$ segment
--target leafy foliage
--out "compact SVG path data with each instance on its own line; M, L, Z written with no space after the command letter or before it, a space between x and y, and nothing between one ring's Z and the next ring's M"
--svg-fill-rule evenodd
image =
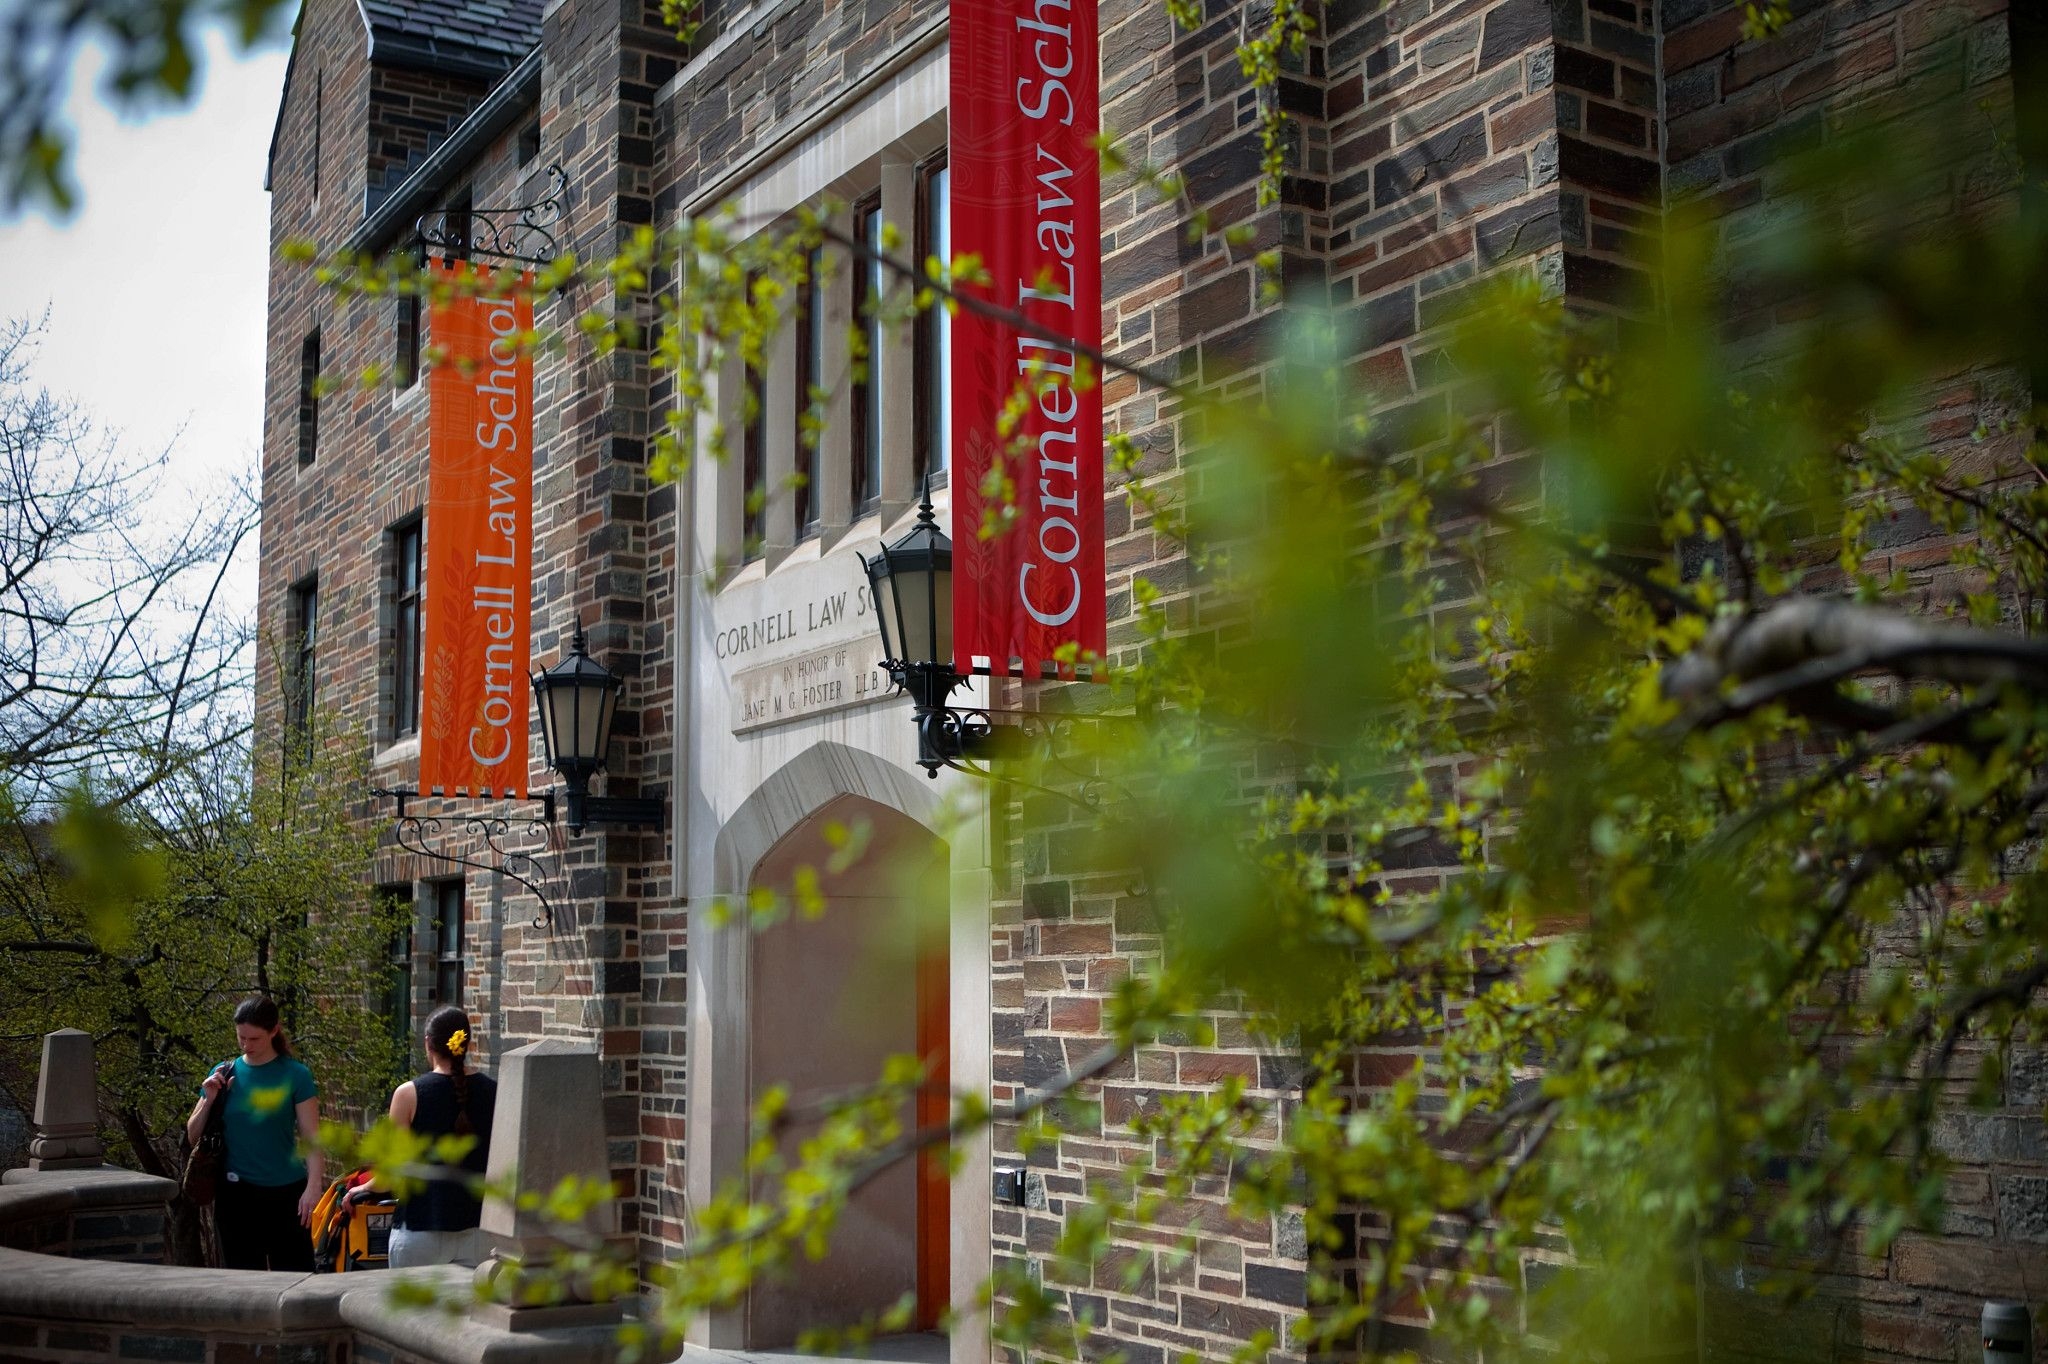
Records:
M395 911L370 905L359 878L371 846L352 804L366 777L350 743L330 733L310 761L253 748L247 720L247 630L220 607L221 584L254 524L254 503L237 492L164 527L157 482L162 460L129 463L70 405L31 384L35 327L16 323L0 334L0 757L0 1100L29 1113L43 1034L67 1026L91 1032L97 1041L101 1106L118 1152L153 1174L182 1169L184 1122L204 1070L233 1051L232 1007L254 990L275 995L333 1106L375 1105L403 1059L375 1011ZM180 1205L173 1236L181 1257L197 1261L196 1216Z
M60 108L80 55L86 48L99 47L108 55L105 97L124 110L148 110L193 99L201 76L200 50L205 29L224 26L245 49L270 35L286 5L277 0L17 0L0 20L6 39L0 43L0 211L12 212L37 205L68 212L77 198L68 170L72 142Z
M372 846L355 806L365 775L337 744L314 761L281 762L235 741L186 769L125 820L109 821L103 807L82 806L54 825L16 816L0 835L0 1064L0 1095L24 1112L31 1110L42 1034L66 1026L91 1032L96 1040L101 1107L118 1156L148 1172L174 1176L183 1169L185 1122L206 1069L235 1052L232 1009L251 992L278 999L288 1035L321 1084L323 1112L379 1110L407 1057L378 1008L386 983L387 945L406 912L371 897L360 876ZM98 840L83 861L102 875L136 861L150 868L149 881L124 885L115 914L107 914L90 881L65 874L65 843L84 835L125 840L128 860ZM199 1262L196 1214L181 1202L174 1209L174 1247L185 1262Z

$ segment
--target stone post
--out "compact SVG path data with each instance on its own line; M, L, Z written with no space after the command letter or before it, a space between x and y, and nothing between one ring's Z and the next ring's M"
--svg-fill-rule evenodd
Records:
M482 1207L481 1227L493 1243L492 1255L477 1269L477 1281L491 1300L472 1309L484 1324L521 1331L617 1321L620 1305L587 1301L582 1284L548 1284L550 1261L564 1248L586 1249L617 1237L618 1209L612 1200L593 1208L580 1227L565 1227L547 1218L542 1209L518 1207L516 1195L533 1194L545 1199L563 1179L610 1180L604 1124L601 1063L595 1046L546 1038L508 1052L501 1067L487 1172L492 1191Z
M66 1028L45 1035L34 1117L35 1134L30 1143L30 1168L34 1170L98 1169L104 1162L104 1151L97 1134L96 1069L94 1043L90 1033Z

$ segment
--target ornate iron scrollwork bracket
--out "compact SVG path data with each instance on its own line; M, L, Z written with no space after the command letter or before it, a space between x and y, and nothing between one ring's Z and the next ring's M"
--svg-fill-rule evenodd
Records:
M412 790L372 788L372 795L396 799L396 817L392 832L395 843L407 852L456 866L500 874L524 888L537 899L541 912L530 922L533 929L553 931L556 919L554 905L543 883L555 879L539 855L548 851L555 824L555 805L553 791L533 799L543 806L539 815L473 814L426 817L409 811L407 802L420 796ZM446 838L481 845L494 862L433 845L433 841ZM541 849L508 846L508 840L537 836L544 840Z
M920 707L915 714L919 733L919 763L934 773L939 765L986 779L995 779L1051 794L1092 812L1101 809L1106 784L1100 774L1071 762L1078 735L1101 726L1131 723L1132 717L1061 712L1006 712L943 706ZM1028 757L1042 759L1066 779L1057 788L997 773L993 767L975 767L969 763Z
M566 175L558 163L547 169L548 182L545 196L532 204L501 207L443 209L421 215L415 224L419 242L428 255L440 255L445 262L481 257L544 266L554 259L560 247L553 231L566 217Z

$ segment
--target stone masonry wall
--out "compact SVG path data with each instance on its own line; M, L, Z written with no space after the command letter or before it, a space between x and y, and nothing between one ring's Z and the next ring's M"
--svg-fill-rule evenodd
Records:
M0 1227L0 1246L78 1259L105 1260L145 1264L163 1264L165 1257L165 1217L161 1207L145 1211L114 1209L56 1213L42 1217L12 1220Z
M390 373L398 342L396 306L391 298L334 298L301 266L273 263L264 464L264 544L259 591L258 727L265 743L281 742L284 714L280 668L296 628L288 610L293 585L318 580L318 700L334 721L338 743L369 743L372 785L416 787L417 743L393 733L393 527L422 513L426 501L428 380L403 390L357 382L372 365ZM402 851L389 838L393 806L364 798L362 818L387 830L365 887L466 879L464 1003L479 1019L481 1064L523 1042L562 1033L597 1038L604 1028L595 985L629 989L629 971L600 972L593 963L625 949L612 923L633 913L603 902L607 876L556 854L557 924L534 928L537 904L510 882ZM372 148L368 97L373 75L360 60L360 19L349 4L314 5L302 27L297 73L286 103L273 192L273 238L336 243L360 221ZM561 413L575 390L543 359L536 363L536 657L545 666L567 649L567 610L579 583L568 566L585 563L593 513L576 507L572 488L554 474ZM478 207L530 202L545 191L544 168L588 130L559 125L544 136L540 156L520 165L517 122L470 165L453 169L444 193L468 186ZM322 332L322 369L333 388L319 403L319 444L310 465L299 462L297 409L301 341L316 325ZM321 195L313 197L308 152L314 100L304 73L325 62L322 123L329 131ZM425 121L449 117L465 97L416 74L375 73L379 89L411 89L415 104L440 91ZM538 811L424 799L414 813L450 816L453 850L479 855L481 844L461 841L463 814ZM433 972L433 940L423 907L414 935L414 1009L424 1009ZM621 671L633 671L601 624L592 651ZM636 863L612 875L618 890L662 884ZM666 854L658 838L645 854L656 878L665 876ZM632 1152L637 1123L616 1113L623 1152ZM570 206L571 225L591 220L588 200ZM615 755L615 793L635 761ZM560 305L559 323L573 320L573 300ZM345 138L341 117L352 109L353 135ZM563 619L547 614L559 600Z
M537 322L568 338L564 349L541 356L535 366L536 439L534 657L547 662L566 654L577 621L589 631L591 653L627 679L606 779L609 795L667 796L673 789L676 580L675 488L648 485L647 361L644 340L605 354L574 330L578 313L613 309L643 328L653 315L645 293L613 297L600 285L585 283L537 310ZM604 1059L605 1120L614 1177L626 1194L621 1231L645 1237L667 1190L681 1184L680 1128L669 1115L681 1107L684 1026L679 989L647 1015L650 962L663 967L682 945L666 824L653 830L595 829L565 843L562 855L572 951L559 939L526 935L506 955L507 1040L568 1033L599 1041ZM686 55L654 6L633 0L567 0L546 13L542 137L544 159L560 158L570 183L569 243L584 260L604 260L652 217L653 97ZM660 1245L643 1238L642 1261L659 1259ZM651 1022L656 1060L646 1059Z
M401 68L376 67L371 70L369 98L368 186L373 196L395 186L473 110L488 91L487 84L478 80Z
M1286 248L1289 285L1343 311L1354 330L1356 378L1380 396L1390 432L1449 402L1430 334L1480 273L1522 262L1561 288L1566 275L1565 180L1559 168L1558 36L1571 13L1539 3L1336 4L1279 94L1295 121L1303 159L1266 231ZM1046 1083L1099 1045L1102 1003L1117 981L1156 962L1161 948L1151 906L1121 877L1082 864L1073 816L1056 801L1023 801L1011 823L1012 899L996 908L996 1098L1002 1102ZM1087 1284L1062 1284L1067 1311L1094 1324L1090 1353L1117 1349L1135 1360L1225 1356L1260 1329L1281 1335L1304 1301L1306 1244L1299 1216L1247 1220L1231 1212L1227 1177L1209 1177L1157 1227L1117 1226L1113 1253ZM1225 395L1258 393L1257 359L1274 337L1272 308L1261 308L1250 256L1186 240L1183 205L1157 207L1117 185L1105 186L1105 334L1123 356L1200 380ZM1157 6L1104 6L1105 123L1122 133L1132 112L1153 114L1135 150L1187 177L1192 199L1226 224L1248 217L1258 165L1254 106L1234 54L1246 16L1212 6L1210 27L1171 41L1115 43L1113 23L1142 34L1159 25ZM1148 1047L1099 1087L1102 1126L1032 1151L1031 1208L997 1212L998 1255L1035 1264L1050 1287L1058 1271L1042 1258L1057 1236L1067 1200L1081 1195L1091 1179L1147 1159L1129 1124L1174 1089L1202 1089L1234 1076L1277 1114L1300 1081L1298 1060L1257 1046L1241 1018L1221 1010L1207 1016L1217 1045ZM1218 626L1177 550L1111 498L1112 650L1137 642L1126 589L1135 574L1159 587L1176 621ZM1198 445L1175 401L1120 377L1104 385L1112 423L1140 443L1151 478L1199 485ZM1192 1237L1192 1258L1167 1257L1127 1288L1129 1259L1182 1240ZM1605 183L1569 186L1584 201L1610 193ZM1419 864L1405 874L1433 884L1437 871ZM1413 1059L1389 1055L1384 1080ZM1647 21L1630 6L1632 31Z
M1449 400L1429 332L1460 300L1460 285L1520 259L1576 310L1630 324L1647 237L1670 192L1712 205L1739 243L1744 209L1769 214L1768 158L1821 136L1835 114L1876 98L1902 105L1957 91L1994 126L2010 119L2002 2L1912 5L1899 0L1794 5L1795 22L1775 42L1739 45L1740 4L1413 0L1331 8L1309 58L1284 91L1302 132L1303 172L1283 203L1293 283L1323 282L1331 303L1354 311L1360 380L1380 393L1386 439ZM2019 1081L2003 1114L1945 1119L1943 1143L1962 1163L1943 1236L1905 1238L1884 1262L1850 1262L1795 1329L1744 1304L1742 1323L1716 1347L1730 1358L1767 1355L1796 1340L1803 1357L1966 1359L1981 1297L2037 1293L2043 1267L2040 1095ZM1059 803L1024 801L1009 821L1013 895L996 913L997 1100L1042 1084L1092 1050L1102 994L1158 953L1144 900L1081 861ZM1064 1285L1070 1310L1097 1323L1092 1350L1221 1352L1300 1302L1300 1227L1233 1225L1219 1180L1195 1216L1198 1253L1191 1263L1122 1288L1126 1258L1163 1239L1150 1229L1118 1229L1119 1252L1091 1284ZM1128 226L1135 212L1112 185L1105 190L1105 338L1134 359L1227 386L1246 379L1212 360L1219 342L1162 319L1243 317L1229 266L1155 219L1150 232ZM998 1255L1041 1265L1058 1232L1063 1197L1145 1155L1117 1138L1119 1127L1161 1090L1243 1074L1268 1101L1284 1095L1286 1061L1254 1052L1230 1016L1216 1015L1220 1050L1154 1049L1100 1088L1103 1126L1033 1152L1030 1209L997 1211ZM1141 148L1188 175L1197 201L1230 222L1225 101L1231 74L1151 45L1133 78L1121 73L1105 5L1105 109L1165 114ZM2019 435L1994 435L2016 410L2009 376L1966 374L1924 397L1929 435L1961 466L2016 452ZM1167 402L1120 378L1107 384L1112 420L1139 439L1153 476L1180 468L1193 447ZM1122 519L1110 503L1112 593L1134 573L1153 579L1184 621L1205 619L1172 550ZM1877 566L1905 570L1931 600L1953 596L1952 545L1906 514ZM1542 475L1498 434L1490 490L1516 504L1541 497ZM1956 168L1950 206L1973 212L2010 186L1977 159ZM1417 1051L1395 1041L1358 1061L1357 1085L1381 1085L1412 1068ZM1426 848L1393 876L1404 891L1441 883ZM1392 1321L1385 1347L1426 1347L1426 1319ZM1199 126L1201 156L1175 160L1176 138ZM1136 239L1151 253L1150 272L1129 273ZM1371 1216L1355 1226L1361 1255L1375 1232ZM1129 623L1111 626L1113 648L1132 643ZM1931 49L1950 34L1944 67Z
M1116 358L1255 400L1279 310L1261 296L1255 253L1280 247L1290 283L1314 293L1340 288L1327 268L1332 188L1347 135L1343 99L1325 78L1329 45L1321 35L1283 83L1280 97L1297 117L1303 167L1274 207L1259 209L1260 100L1240 68L1236 49L1256 16L1240 6L1210 5L1197 31L1176 30L1154 0L1109 0L1101 6L1104 124L1130 156L1185 179L1188 202L1164 203L1125 176L1105 181L1103 219L1104 344ZM1226 1355L1261 1330L1279 1334L1305 1296L1299 1219L1242 1218L1229 1208L1227 1176L1207 1176L1151 1224L1116 1223L1108 1256L1076 1282L1048 1256L1071 1207L1095 1180L1144 1166L1151 1153L1130 1126L1169 1092L1243 1079L1250 1097L1277 1106L1299 1077L1291 1060L1260 1051L1239 1017L1221 1009L1207 1017L1217 1042L1146 1047L1080 1093L1100 1102L1100 1126L1067 1125L1060 1141L1020 1154L1014 1128L997 1129L997 1157L1027 1164L1027 1208L994 1210L995 1258L1041 1279L1068 1318L1093 1326L1083 1349L1093 1359L1113 1350L1137 1364ZM1056 798L1023 798L1007 811L997 897L992 909L994 1100L1009 1104L1050 1083L1102 1046L1104 1003L1123 979L1156 966L1162 947L1153 905L1123 874L1084 864L1082 814ZM1131 580L1147 577L1177 624L1211 625L1179 547L1112 488L1105 503L1111 655L1123 662L1139 643ZM1196 488L1201 475L1180 398L1122 374L1104 381L1106 423L1138 446L1147 482L1162 488ZM1192 208L1210 212L1214 231L1190 241L1186 225ZM1253 229L1246 245L1228 246L1220 234L1239 224ZM1169 1253L1186 1236L1192 1256Z
M1730 250L1769 225L1778 179L1774 157L1827 141L1855 119L1891 117L1945 98L1978 126L1956 130L1953 167L1926 186L1928 213L2004 211L2014 202L2010 172L1990 145L2000 129L2011 127L2012 92L2006 0L1842 0L1794 5L1792 22L1774 40L1743 42L1741 6L1716 0L1663 0L1661 66L1669 131L1668 184L1673 200L1708 218ZM1813 1300L1783 1314L1762 1315L1729 1274L1711 1286L1707 1333L1710 1355L1717 1360L1856 1359L1974 1360L1978 1308L1987 1296L2037 1300L2048 1277L2048 1143L2040 1117L2048 1095L2040 1057L2021 1054L2007 1077L2004 1108L1988 1114L1957 1111L1938 1120L1937 1147L1955 1163L1940 1234L1903 1236L1880 1258L1846 1254L1823 1275ZM2009 373L1965 372L1930 386L1907 417L1953 468L1985 470L1999 460L2014 464L2026 438L2008 425L2021 407L2022 385ZM1907 508L1886 523L1868 571L1901 573L1930 608L1953 600L1967 584L1951 563L1955 543ZM1768 354L1772 330L1800 321L1798 301L1733 296L1731 326ZM1879 942L1869 965L1877 969L1911 960L1910 942Z

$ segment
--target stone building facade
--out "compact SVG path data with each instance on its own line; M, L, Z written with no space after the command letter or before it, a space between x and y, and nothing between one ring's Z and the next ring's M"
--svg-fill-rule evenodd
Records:
M642 349L601 350L569 325L610 293L588 282L537 304L538 323L567 337L535 358L535 669L559 659L580 622L595 656L628 679L605 789L664 801L664 825L553 834L557 917L545 924L516 884L384 846L367 879L418 907L405 961L414 1014L455 995L479 1018L485 1058L544 1035L589 1039L603 1050L611 1157L646 1264L674 1253L703 1201L740 1167L749 1099L772 1080L826 1088L942 1030L954 1086L1005 1101L1044 1083L1099 1045L1103 1001L1161 950L1143 904L1062 864L1060 827L963 779L924 780L905 701L874 688L875 637L856 558L907 522L919 474L944 468L924 344L909 325L881 329L868 406L835 397L811 509L775 495L750 525L743 461L700 462L677 484L649 480L649 450L672 396ZM1291 116L1296 156L1278 205L1259 207L1259 101L1236 55L1261 6L1208 0L1198 30L1176 30L1159 0L1101 0L1102 122L1135 155L1179 174L1218 230L1191 242L1186 211L1118 175L1103 184L1103 344L1118 355L1249 392L1280 308L1261 301L1255 251L1278 247L1290 285L1343 307L1359 324L1352 373L1382 396L1391 424L1449 403L1430 329L1486 271L1528 268L1578 308L1624 320L1650 220L1682 198L1739 231L1770 206L1769 155L1827 132L1832 111L1949 82L1997 114L2012 107L2007 0L1802 0L1780 38L1743 42L1741 0L1332 0L1276 95ZM307 0L272 148L273 236L377 252L405 249L420 215L534 202L557 164L566 178L564 245L586 260L729 202L760 223L827 193L922 236L940 219L946 142L947 12L941 0L703 0L693 43L678 42L650 0ZM377 786L416 785L407 568L433 546L426 506L426 384L414 371L419 320L387 296L330 296L303 267L279 261L271 279L261 596L271 647L259 665L259 723L281 735L305 674L320 705L371 740ZM1102 1084L1103 1129L1032 1153L1026 1208L991 1199L1004 1133L970 1150L943 1201L903 1180L863 1204L850 1253L699 1328L703 1344L779 1344L831 1306L876 1306L914 1289L927 1316L948 1298L961 1313L953 1360L988 1356L987 1314L972 1296L995 1259L1041 1260L1089 1173L1134 1159L1128 1119L1163 1092L1241 1077L1256 1097L1282 1098L1296 1071L1220 1015L1216 1046L1147 1048ZM1811 1357L1965 1360L1978 1297L2038 1286L2047 1267L2048 1152L2038 1138L2039 1076L2014 1072L2009 1113L1952 1132L1963 1172L1947 1237L1907 1239L1848 1284ZM1214 1358L1302 1307L1305 1246L1299 1220L1238 1218L1217 1186L1177 1209L1198 1254L1130 1285L1115 1264L1066 1293L1099 1327L1091 1347L1152 1364L1187 1351ZM848 821L872 828L880 866L914 871L920 891L877 873L826 884L833 914L754 937L720 919L718 903L812 861ZM1195 591L1187 566L1113 488L1105 490L1112 652L1134 644L1133 577L1185 612ZM1171 400L1119 376L1105 384L1106 420L1169 476L1180 463L1182 415ZM760 476L773 486L796 465L797 336L778 337L765 384ZM1982 390L1965 381L1930 400L1958 440L1979 423ZM1534 502L1541 480L1502 434L1493 490ZM1894 563L1926 581L1943 572L1944 543L1902 529ZM772 711L809 660L846 690ZM829 321L855 318L857 271L844 270L819 300ZM904 923L921 896L948 904L943 941ZM703 421L735 418L741 375L732 370ZM873 474L854 468L857 437L880 450ZM843 395L845 355L813 377ZM622 305L651 324L657 301L642 293ZM1226 244L1222 227L1253 226L1251 244ZM396 383L352 383L374 365Z

